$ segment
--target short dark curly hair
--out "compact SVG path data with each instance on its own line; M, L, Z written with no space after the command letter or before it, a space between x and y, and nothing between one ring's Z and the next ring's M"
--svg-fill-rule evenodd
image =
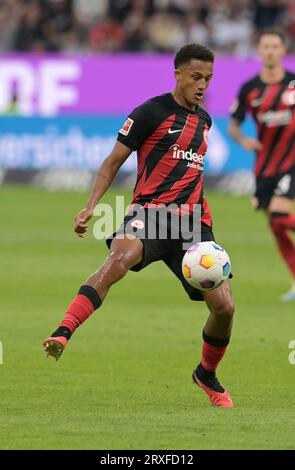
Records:
M174 65L176 69L181 65L186 63L193 59L213 63L214 61L214 53L210 49L200 44L194 43L192 44L188 44L182 47L176 54L174 60Z

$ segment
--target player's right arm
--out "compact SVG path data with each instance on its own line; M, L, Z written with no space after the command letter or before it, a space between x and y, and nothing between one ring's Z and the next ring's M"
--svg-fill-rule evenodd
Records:
M228 132L231 137L247 151L252 151L256 152L262 150L262 143L258 139L246 136L241 129L241 125L245 118L247 110L246 97L247 94L244 85L240 90L240 91L232 106L231 111L231 117L228 129Z
M111 153L104 161L100 167L96 175L90 194L86 208L85 208L75 216L74 223L74 229L78 236L83 237L87 230L87 222L92 218L95 207L110 186L119 169L132 152L132 150L121 142L117 141Z
M95 208L111 184L119 169L132 152L138 149L142 145L146 138L151 132L154 126L154 116L153 103L149 101L134 109L127 118L123 126L119 131L116 143L110 155L104 161L97 173L88 201L86 208L77 214L75 218L74 227L75 232L82 238L87 230L87 223L92 217Z
M241 130L240 125L241 127L241 122L236 119L232 117L228 128L228 132L230 136L246 150L248 151L252 151L256 152L261 150L262 148L262 144L258 139L250 137L247 137Z

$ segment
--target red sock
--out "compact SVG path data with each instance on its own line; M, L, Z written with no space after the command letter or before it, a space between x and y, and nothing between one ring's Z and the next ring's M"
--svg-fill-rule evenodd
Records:
M215 346L204 341L203 344L202 353L201 364L207 371L211 371L214 372L217 368L225 353L226 352L227 346L219 347L220 346Z
M282 226L281 223L278 223L278 219L283 219L286 217L276 217L271 219L271 228L276 240L278 248L282 256L294 277L295 279L295 247L291 237L290 236L287 231L287 229ZM295 213L289 216L295 217Z
M280 213L273 213L272 219L271 220L271 224L284 229L286 230L290 230L295 231L295 213L288 214Z
M80 294L75 298L70 305L64 318L60 325L69 328L72 333L74 332L76 328L82 324L95 310L94 306L90 299L84 295Z

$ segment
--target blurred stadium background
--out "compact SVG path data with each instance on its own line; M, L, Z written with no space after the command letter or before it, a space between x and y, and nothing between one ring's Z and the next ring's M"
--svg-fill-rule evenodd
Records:
M255 38L259 29L276 25L286 32L289 39L286 66L295 71L295 1L288 0L0 0L0 195L1 323L0 342L4 356L0 358L1 396L0 449L294 449L294 369L288 361L290 341L294 339L294 303L279 303L279 297L288 288L289 276L278 255L264 218L251 210L248 197L253 185L251 170L253 158L230 140L226 132L229 108L241 82L259 70L259 62L255 56ZM188 41L200 41L216 50L215 75L204 104L214 120L206 162L208 195L218 240L230 253L234 271L233 288L237 309L237 320L228 354L220 369L220 377L233 396L235 408L229 412L211 409L206 397L191 386L191 371L198 361L201 345L201 330L208 313L205 305L189 301L174 278L162 263L153 264L140 274L131 273L116 286L100 311L78 330L59 363L44 359L41 342L53 330L82 281L102 262L107 252L104 241L98 242L91 234L82 242L72 231L73 215L84 206L94 173L112 146L126 114L135 106L151 96L166 92L173 87L173 53ZM128 202L133 184L137 158L132 154L116 178L119 185L107 193L104 201L114 205L116 193L124 194ZM252 123L247 120L244 124L248 133L255 132ZM241 195L235 198L220 191Z
M166 92L173 87L173 53L186 42L201 42L213 48L217 55L214 80L209 89L204 106L214 118L207 160L207 185L241 194L251 192L253 185L251 170L253 158L230 140L226 133L230 105L241 83L259 70L259 63L255 56L255 39L258 31L269 26L278 26L288 34L289 55L285 65L294 70L295 30L295 3L289 0L49 0L0 0L0 111L1 115L0 142L0 182L27 182L55 189L87 189L94 172L113 145L117 132L127 113L134 107L149 97ZM124 166L117 180L129 186L133 183L136 161L133 155ZM252 124L246 121L245 126L249 134L254 132Z

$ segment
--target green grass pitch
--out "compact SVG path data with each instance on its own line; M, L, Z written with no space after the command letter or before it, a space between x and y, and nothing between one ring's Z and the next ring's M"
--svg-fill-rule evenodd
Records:
M1 243L1 322L0 337L4 352L3 363L0 367L1 393L0 449L295 449L294 433L295 405L294 387L295 367L288 362L290 340L295 339L295 303L280 303L279 298L289 287L289 276L276 251L263 216L251 210L249 199L209 194L208 199L213 213L216 238L230 253L234 275L232 284L237 310L231 345L219 371L219 379L229 390L235 403L235 409L216 409L211 406L205 394L192 384L191 373L200 356L202 327L207 316L206 307L187 298L179 283L162 263L155 263L140 273L131 273L112 289L102 308L77 331L59 362L44 357L41 341L54 330L64 314L65 309L84 280L100 265L107 253L105 244L94 239L91 229L86 239L79 239L72 231L73 215L84 206L87 194L49 193L35 189L6 187L0 189ZM111 191L103 201L114 201L115 192Z

